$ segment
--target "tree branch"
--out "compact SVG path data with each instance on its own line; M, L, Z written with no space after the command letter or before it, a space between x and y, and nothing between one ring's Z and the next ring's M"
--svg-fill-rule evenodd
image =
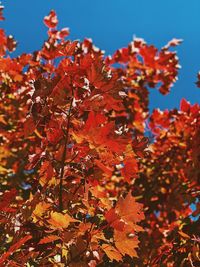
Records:
M74 93L72 88L72 95L70 103L69 111L67 117L67 128L65 134L64 150L63 151L61 163L60 179L59 188L59 211L61 212L63 209L63 181L64 173L65 161L67 153L67 148L69 136L70 123L71 115L72 105L73 103Z

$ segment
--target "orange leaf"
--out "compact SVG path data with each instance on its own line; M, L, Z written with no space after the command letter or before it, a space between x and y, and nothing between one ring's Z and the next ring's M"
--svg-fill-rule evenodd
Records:
M60 239L60 237L55 235L50 235L46 237L45 237L40 240L38 244L44 244L52 242Z
M107 244L103 244L102 246L101 244L101 247L111 261L116 260L116 261L120 261L122 260L122 256L118 250L117 250L112 246Z
M135 201L135 199L131 194L131 192L129 192L125 199L121 197L118 202L116 206L116 210L119 215L126 223L130 224L136 223L144 219L144 215L142 211L142 207L143 205Z
M59 228L57 229L67 228L71 222L77 222L79 221L73 218L67 214L63 215L62 213L56 212L52 212L51 215L50 219L48 221L50 225L51 228Z
M54 170L51 163L52 162L46 161L45 160L41 166L40 171L40 184L42 185L46 184L49 180L50 181L54 174Z
M43 201L41 202L39 202L36 206L33 212L32 217L33 215L33 220L34 222L38 221L39 218L42 217L45 212L49 209L50 205L50 204Z
M182 231L178 231L179 234L184 238L190 239L189 238L191 237Z
M99 168L106 174L111 177L112 175L113 170L108 166L104 165L100 160L96 160L94 161Z
M136 236L134 236L131 232L130 234L125 231L122 232L120 231L115 230L114 235L114 239L116 248L119 250L122 255L124 255L126 254L132 257L137 257L137 253L134 248L137 248L139 242Z

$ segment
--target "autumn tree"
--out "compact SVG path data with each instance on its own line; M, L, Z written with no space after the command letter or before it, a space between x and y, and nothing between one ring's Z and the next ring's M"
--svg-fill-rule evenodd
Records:
M199 261L199 248L198 225L195 219L199 213L199 204L197 200L199 193L199 122L199 105L191 106L186 100L182 100L180 110L164 111L155 110L151 115L148 108L148 98L149 90L158 90L163 94L169 93L171 85L176 81L179 68L177 54L170 48L179 44L180 40L174 39L160 50L140 39L135 39L125 48L120 49L112 56L105 56L101 50L95 47L90 39L79 41L70 41L68 37L70 31L66 28L59 30L56 13L52 11L43 20L48 29L48 37L40 50L30 54L23 54L15 58L10 55L17 45L12 36L6 36L5 31L0 30L0 94L1 98L0 109L0 157L1 161L0 174L1 189L0 218L1 235L0 240L0 266L175 266L192 266ZM151 141L147 137L147 133L151 133ZM195 210L191 208L191 203L195 204Z

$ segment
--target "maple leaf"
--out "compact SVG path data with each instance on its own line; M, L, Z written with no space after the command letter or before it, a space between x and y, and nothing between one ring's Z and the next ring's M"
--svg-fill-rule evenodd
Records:
M28 117L24 123L24 136L27 137L33 133L35 129L36 126L35 125L34 121L32 117Z
M40 169L40 183L41 185L45 185L48 181L50 181L54 174L54 170L52 166L51 162L47 161L44 161L41 166Z
M50 243L54 241L56 241L60 239L60 237L55 235L49 235L45 237L40 240L38 244L43 244Z
M4 6L0 5L0 21L5 19L3 16L3 12Z
M186 112L190 111L190 103L188 102L184 99L182 99L180 105L180 109L181 111Z
M48 16L45 16L44 21L45 25L49 28L55 28L57 26L58 22L58 20L56 14L54 10L51 10Z
M3 211L7 211L7 212L11 211L11 212L16 210L14 209L9 207L9 206L12 201L13 200L14 200L17 194L17 190L13 188L14 189L12 189L9 191L4 193L2 197L1 196L0 210Z
M47 139L50 143L55 144L59 142L63 135L63 130L62 132L61 126L58 121L54 120L51 120L46 127L46 131Z
M122 175L129 184L131 182L131 178L134 178L137 174L138 170L138 166L137 161L135 158L131 157L132 158L126 158L124 161L124 166L121 170L121 173Z
M151 46L143 45L140 49L140 53L143 58L144 62L144 64L148 65L152 67L155 67L156 55L158 50L153 46Z
M143 229L141 226L137 225L137 223L144 219L144 215L142 211L142 204L136 202L134 198L135 197L132 197L130 191L129 194L124 198L121 197L118 201L115 208L111 208L108 212L105 213L105 217L108 222L112 228L113 227L118 233L118 231L120 232L127 233L127 229L129 230L128 234L133 232L134 236L136 232L143 231ZM127 242L128 242L130 238L129 238ZM131 238L130 243L132 240Z
M11 52L15 51L17 44L17 43L12 35L8 35L10 36L7 36L7 45L6 43L8 51Z
M59 32L59 36L62 40L63 39L68 36L70 32L69 33L69 28L64 28Z
M125 198L121 197L120 198L118 201L115 209L119 215L125 222L130 223L135 223L139 222L144 219L144 213L143 215L142 209L143 205L140 203L136 202L134 197L130 194L132 193L130 191Z
M114 247L108 244L102 244L101 247L111 261L115 260L118 261L122 261L122 256L120 252Z
M8 251L3 254L0 259L0 264L5 264L5 262L10 255L18 249L29 240L33 237L30 235L28 235L26 236L21 239L16 243L12 245L11 246L8 250Z
M88 74L88 79L95 87L100 88L104 85L104 80L105 82L106 78L104 74L104 70L105 66L103 62L102 62L100 58L98 58L100 59L95 61L97 62L93 62L87 72Z
M132 147L135 154L139 157L143 157L148 153L144 150L147 148L149 140L147 137L143 137L141 140L137 138L135 138L132 142Z
M180 45L183 41L183 39L179 39L173 38L172 40L168 42L166 46L165 45L164 49L167 49L171 46L175 46Z
M126 223L122 220L121 219L121 218L116 212L114 208L112 208L107 212L105 213L105 217L107 221L110 225L111 226L116 229L120 231L123 231L125 224Z
M32 213L33 219L34 222L38 221L42 217L44 213L46 213L50 206L50 204L45 202L39 202L36 206Z
M113 170L107 166L106 166L101 162L102 161L96 160L94 161L97 166L106 174L111 177L112 175Z
M61 229L66 228L68 227L70 223L75 222L79 222L79 221L73 218L67 214L64 214L56 212L51 212L50 219L48 219L48 223L49 223L51 228Z
M122 261L116 265L158 266L160 259L163 265L177 265L189 264L198 265L198 243L189 237L198 235L198 223L192 218L200 213L198 205L200 158L200 125L199 120L200 108L198 104L192 105L184 99L180 102L180 110L149 111L149 89L156 88L163 94L167 94L177 78L179 66L176 52L169 50L180 43L181 39L173 39L160 50L136 37L128 46L118 50L114 55L104 58L103 51L95 47L90 39L86 39L82 42L64 39L70 34L68 28L57 30L58 21L56 13L52 10L44 19L44 23L48 28L48 39L39 51L10 58L8 53L15 50L16 42L11 35L7 36L4 30L0 28L0 127L0 161L1 197L0 212L1 238L1 249L4 253L0 260L0 264L15 266L35 263L38 267L58 264L65 259L67 266L83 266L110 265L109 261ZM150 153L146 153L147 142L146 133L147 127L152 140ZM142 241L140 247L137 237L139 231ZM197 75L197 86L200 86L200 74ZM144 204L145 220L141 205L137 200ZM195 212L189 207L195 203L196 207ZM3 20L1 5L0 10L0 20ZM67 214L62 209L67 206ZM170 238L176 239L176 245ZM136 197L131 196L130 189Z
M137 257L137 253L135 249L136 247L137 249L138 245L139 242L137 238L134 234L130 232L129 234L125 228L125 231L119 231L115 230L114 235L114 240L116 248L117 248L122 255L124 255L126 254L132 257Z

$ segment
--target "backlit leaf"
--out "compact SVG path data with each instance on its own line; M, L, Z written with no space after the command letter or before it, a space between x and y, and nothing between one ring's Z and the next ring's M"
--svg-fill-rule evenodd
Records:
M79 221L73 218L67 214L64 214L56 212L51 212L50 219L48 220L48 224L49 223L51 228L62 229L62 228L66 228L68 227L70 223L77 222Z
M101 244L101 247L111 261L116 260L116 261L120 261L122 260L122 256L118 250L112 246L107 244L103 244L102 246Z

